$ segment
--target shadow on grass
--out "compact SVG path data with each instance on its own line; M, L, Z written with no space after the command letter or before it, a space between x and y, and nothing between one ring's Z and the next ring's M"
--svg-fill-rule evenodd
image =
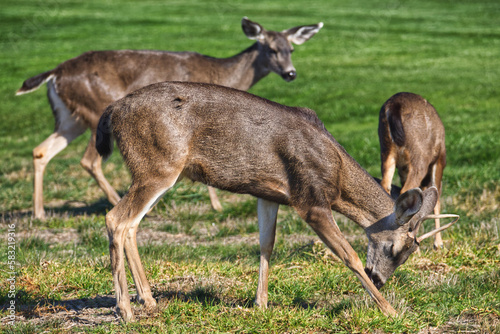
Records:
M104 215L113 207L107 199L103 198L93 203L89 204L85 202L77 201L68 201L56 206L45 206L46 214L46 219L65 217L73 217L93 215ZM33 210L17 210L19 211L3 212L0 215L0 221L9 221L25 219L29 219L33 217Z
M86 309L113 308L116 304L116 298L113 296L97 296L92 298L86 298L66 300L60 301L61 300L42 299L38 300L32 299L27 303L25 304L19 301L15 304L16 310L16 316L22 316L27 319L29 319L51 315L58 313L65 313L73 311L76 312ZM0 305L0 311L8 311L10 306L10 302Z
M117 320L114 308L116 304L116 300L115 296L106 295L87 298L65 300L41 299L32 298L25 304L22 303L16 304L16 317L23 317L28 323L34 319L58 321L69 321L79 323L92 323L113 322ZM162 304L167 308L169 301L176 300L186 303L199 303L205 308L221 305L226 307L235 308L258 308L254 304L254 298L244 298L242 299L221 297L213 287L199 287L187 292L171 290L159 292L153 295L158 302L161 310ZM326 308L326 315L330 318L337 318L344 310L352 308L352 303L348 300L344 299L339 302L323 306L319 303L296 300L291 305L287 306L269 302L270 308L300 308L305 309ZM0 305L0 311L9 312L10 302ZM86 319L90 316L93 320ZM104 314L101 310L105 309ZM137 308L134 312L138 312Z
M105 198L102 198L97 201L90 204L84 202L74 201L67 201L62 205L58 207L51 208L50 211L57 215L62 215L67 214L71 216L75 216L96 215L105 215L109 210L113 208L112 204Z
M163 291L156 293L154 297L160 302L163 302L175 299L187 303L199 303L204 306L224 305L230 307L239 307L248 308L253 306L254 302L253 298L240 299L227 297L228 298L222 298L215 288L211 287L198 287L189 292L172 290Z
M181 291L171 290L156 292L154 297L160 302L166 302L170 300L176 300L187 303L199 303L204 307L217 305L221 305L235 308L239 307L244 308L258 308L254 302L254 297L239 299L225 296L223 297L217 292L215 287L208 286L206 287L197 287L190 291ZM289 307L306 310L324 308L328 317L335 318L344 311L352 308L352 301L347 298L343 298L338 301L326 304L324 302L312 301L307 301L299 298L294 300ZM273 308L288 307L269 300L268 307Z

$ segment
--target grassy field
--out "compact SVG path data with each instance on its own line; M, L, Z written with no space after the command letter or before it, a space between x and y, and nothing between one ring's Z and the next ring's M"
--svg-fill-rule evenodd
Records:
M0 12L0 93L3 98L0 108L0 303L1 331L8 333L56 332L121 333L178 332L209 333L303 333L326 332L365 333L500 333L500 3L496 1L353 1L321 0L313 2L276 0L270 1L129 1L3 0ZM242 33L239 22L244 15L271 30L281 30L298 25L324 22L324 28L308 42L296 48L293 58L298 74L297 80L288 84L272 73L249 91L283 104L314 108L330 132L362 166L375 176L381 176L377 130L379 106L394 93L407 90L424 96L436 107L446 128L448 164L444 174L443 213L460 213L461 220L443 235L446 249L433 252L431 240L424 243L421 254L416 254L393 275L381 292L400 313L389 319L380 312L352 273L322 245L309 227L290 208L280 208L276 248L272 258L269 291L270 307L265 311L252 307L258 274L258 233L255 198L219 192L224 211L217 214L210 209L206 187L183 181L167 194L140 226L139 249L159 310L148 315L136 305L137 322L122 325L113 313L114 297L103 216L111 207L94 181L78 164L90 136L82 135L48 164L44 184L45 206L50 218L45 221L32 220L32 149L52 133L54 122L44 88L22 97L13 96L23 81L85 51L109 49L159 49L177 51L191 50L217 57L229 57L252 44ZM131 180L117 151L103 167L108 180L123 195ZM367 240L359 226L337 214L338 224L364 262ZM15 299L11 299L8 248L10 225L15 233ZM16 322L9 326L10 301L16 301Z

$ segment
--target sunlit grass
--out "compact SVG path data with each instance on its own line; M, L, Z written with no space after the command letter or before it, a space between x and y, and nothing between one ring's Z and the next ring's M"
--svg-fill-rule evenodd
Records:
M499 92L500 62L500 6L498 1L469 2L429 1L412 2L354 1L228 1L126 2L4 1L0 12L0 59L2 63L0 125L0 235L6 235L9 224L16 224L17 296L18 314L23 319L14 327L2 325L1 331L16 333L39 332L139 333L160 332L188 332L295 333L324 332L364 333L471 332L500 332L500 245L499 233L500 129ZM312 231L290 208L280 208L275 249L271 261L268 310L252 307L258 276L259 247L255 198L218 191L224 209L221 213L210 210L207 187L184 180L177 184L142 222L138 233L139 251L159 309L150 315L135 306L138 322L124 325L111 315L114 299L104 215L111 207L91 177L78 165L91 134L85 133L51 161L45 172L44 197L48 217L46 221L32 220L32 150L53 132L54 120L43 88L26 96L13 96L23 81L85 51L109 49L160 49L176 51L191 50L217 57L229 57L251 45L239 26L244 15L273 31L323 21L325 27L307 43L296 47L293 59L299 77L289 84L273 73L251 88L250 92L284 104L314 108L330 132L371 175L381 176L377 129L379 107L392 95L401 91L419 93L435 106L445 125L448 164L444 172L443 211L461 214L460 222L443 234L446 249L433 252L431 239L424 242L421 254L415 255L393 275L381 292L401 314L391 319L382 315L354 275L320 242ZM131 179L117 150L103 166L106 177L121 194L127 191ZM364 262L367 243L363 230L336 213L337 223ZM7 316L6 251L0 255L0 315ZM89 307L72 313L75 300ZM129 289L135 288L129 275Z

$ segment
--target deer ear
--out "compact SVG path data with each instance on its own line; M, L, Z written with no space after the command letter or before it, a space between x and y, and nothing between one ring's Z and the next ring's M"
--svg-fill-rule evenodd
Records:
M407 191L398 197L395 203L395 211L396 223L399 225L403 225L409 222L409 221L420 209L422 205L424 199L424 195L422 191L418 188L414 188Z
M417 216L412 225L412 231L416 232L419 227L420 223L424 220L426 216L433 212L435 206L439 196L438 189L434 186L432 186L423 191L423 201L420 209Z
M323 27L323 23L321 22L315 25L300 26L296 27L286 30L282 31L287 37L290 42L297 45L301 45L312 37Z
M250 21L247 17L243 17L242 20L242 27L243 31L248 38L254 40L262 40L265 38L263 33L264 29L261 25L255 22Z

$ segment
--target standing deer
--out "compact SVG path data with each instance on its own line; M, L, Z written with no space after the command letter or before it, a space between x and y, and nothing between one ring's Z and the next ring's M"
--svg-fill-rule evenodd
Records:
M157 307L140 260L136 240L136 233L141 219L164 193L183 177L231 192L249 194L258 198L258 221L260 233L260 266L256 305L267 307L267 297L269 260L274 246L278 205L290 205L308 223L326 245L353 271L383 312L392 316L396 312L378 290L399 265L403 264L423 239L448 227L454 222L419 237L415 235L421 223L434 208L438 194L434 186L422 192L419 188L411 189L394 201L380 186L342 147L325 128L315 113L311 109L284 106L236 89L200 83L164 82L143 88L110 105L101 117L97 130L97 150L105 159L112 153L114 137L132 176L132 184L123 198L106 216L106 225L109 237L112 274L117 301L117 312L126 322L133 319L124 264L124 251L137 289L137 300L148 308ZM359 224L368 236L368 256L366 269L335 223L331 209L341 213Z
M432 186L436 187L439 195L441 194L443 169L446 165L445 132L444 127L434 107L426 100L418 95L410 93L397 93L387 100L381 108L379 118L379 126L378 130L381 152L382 187L391 194L391 184L396 167L402 184L401 194L413 188L418 187L425 189ZM443 244L440 233L436 233L434 241L434 248L441 248ZM440 202L438 197L434 211L437 216L440 212ZM439 228L441 222L436 218L434 227Z
M34 218L44 219L45 215L43 204L43 175L47 163L73 140L90 128L92 135L80 164L92 175L109 200L114 205L121 199L103 175L100 158L95 149L95 133L98 121L107 105L133 91L147 85L163 81L185 81L214 83L243 90L247 90L270 72L278 73L286 82L296 79L296 71L291 61L292 44L302 45L322 28L323 23L296 27L280 32L266 30L259 24L243 18L241 27L248 38L256 41L253 45L233 57L221 59L190 52L136 51L129 50L111 51L91 51L62 63L55 68L26 80L18 91L17 95L28 93L37 89L46 81L48 88L48 97L56 122L54 133L33 150L34 176ZM212 207L217 210L222 210L214 189L209 188Z

